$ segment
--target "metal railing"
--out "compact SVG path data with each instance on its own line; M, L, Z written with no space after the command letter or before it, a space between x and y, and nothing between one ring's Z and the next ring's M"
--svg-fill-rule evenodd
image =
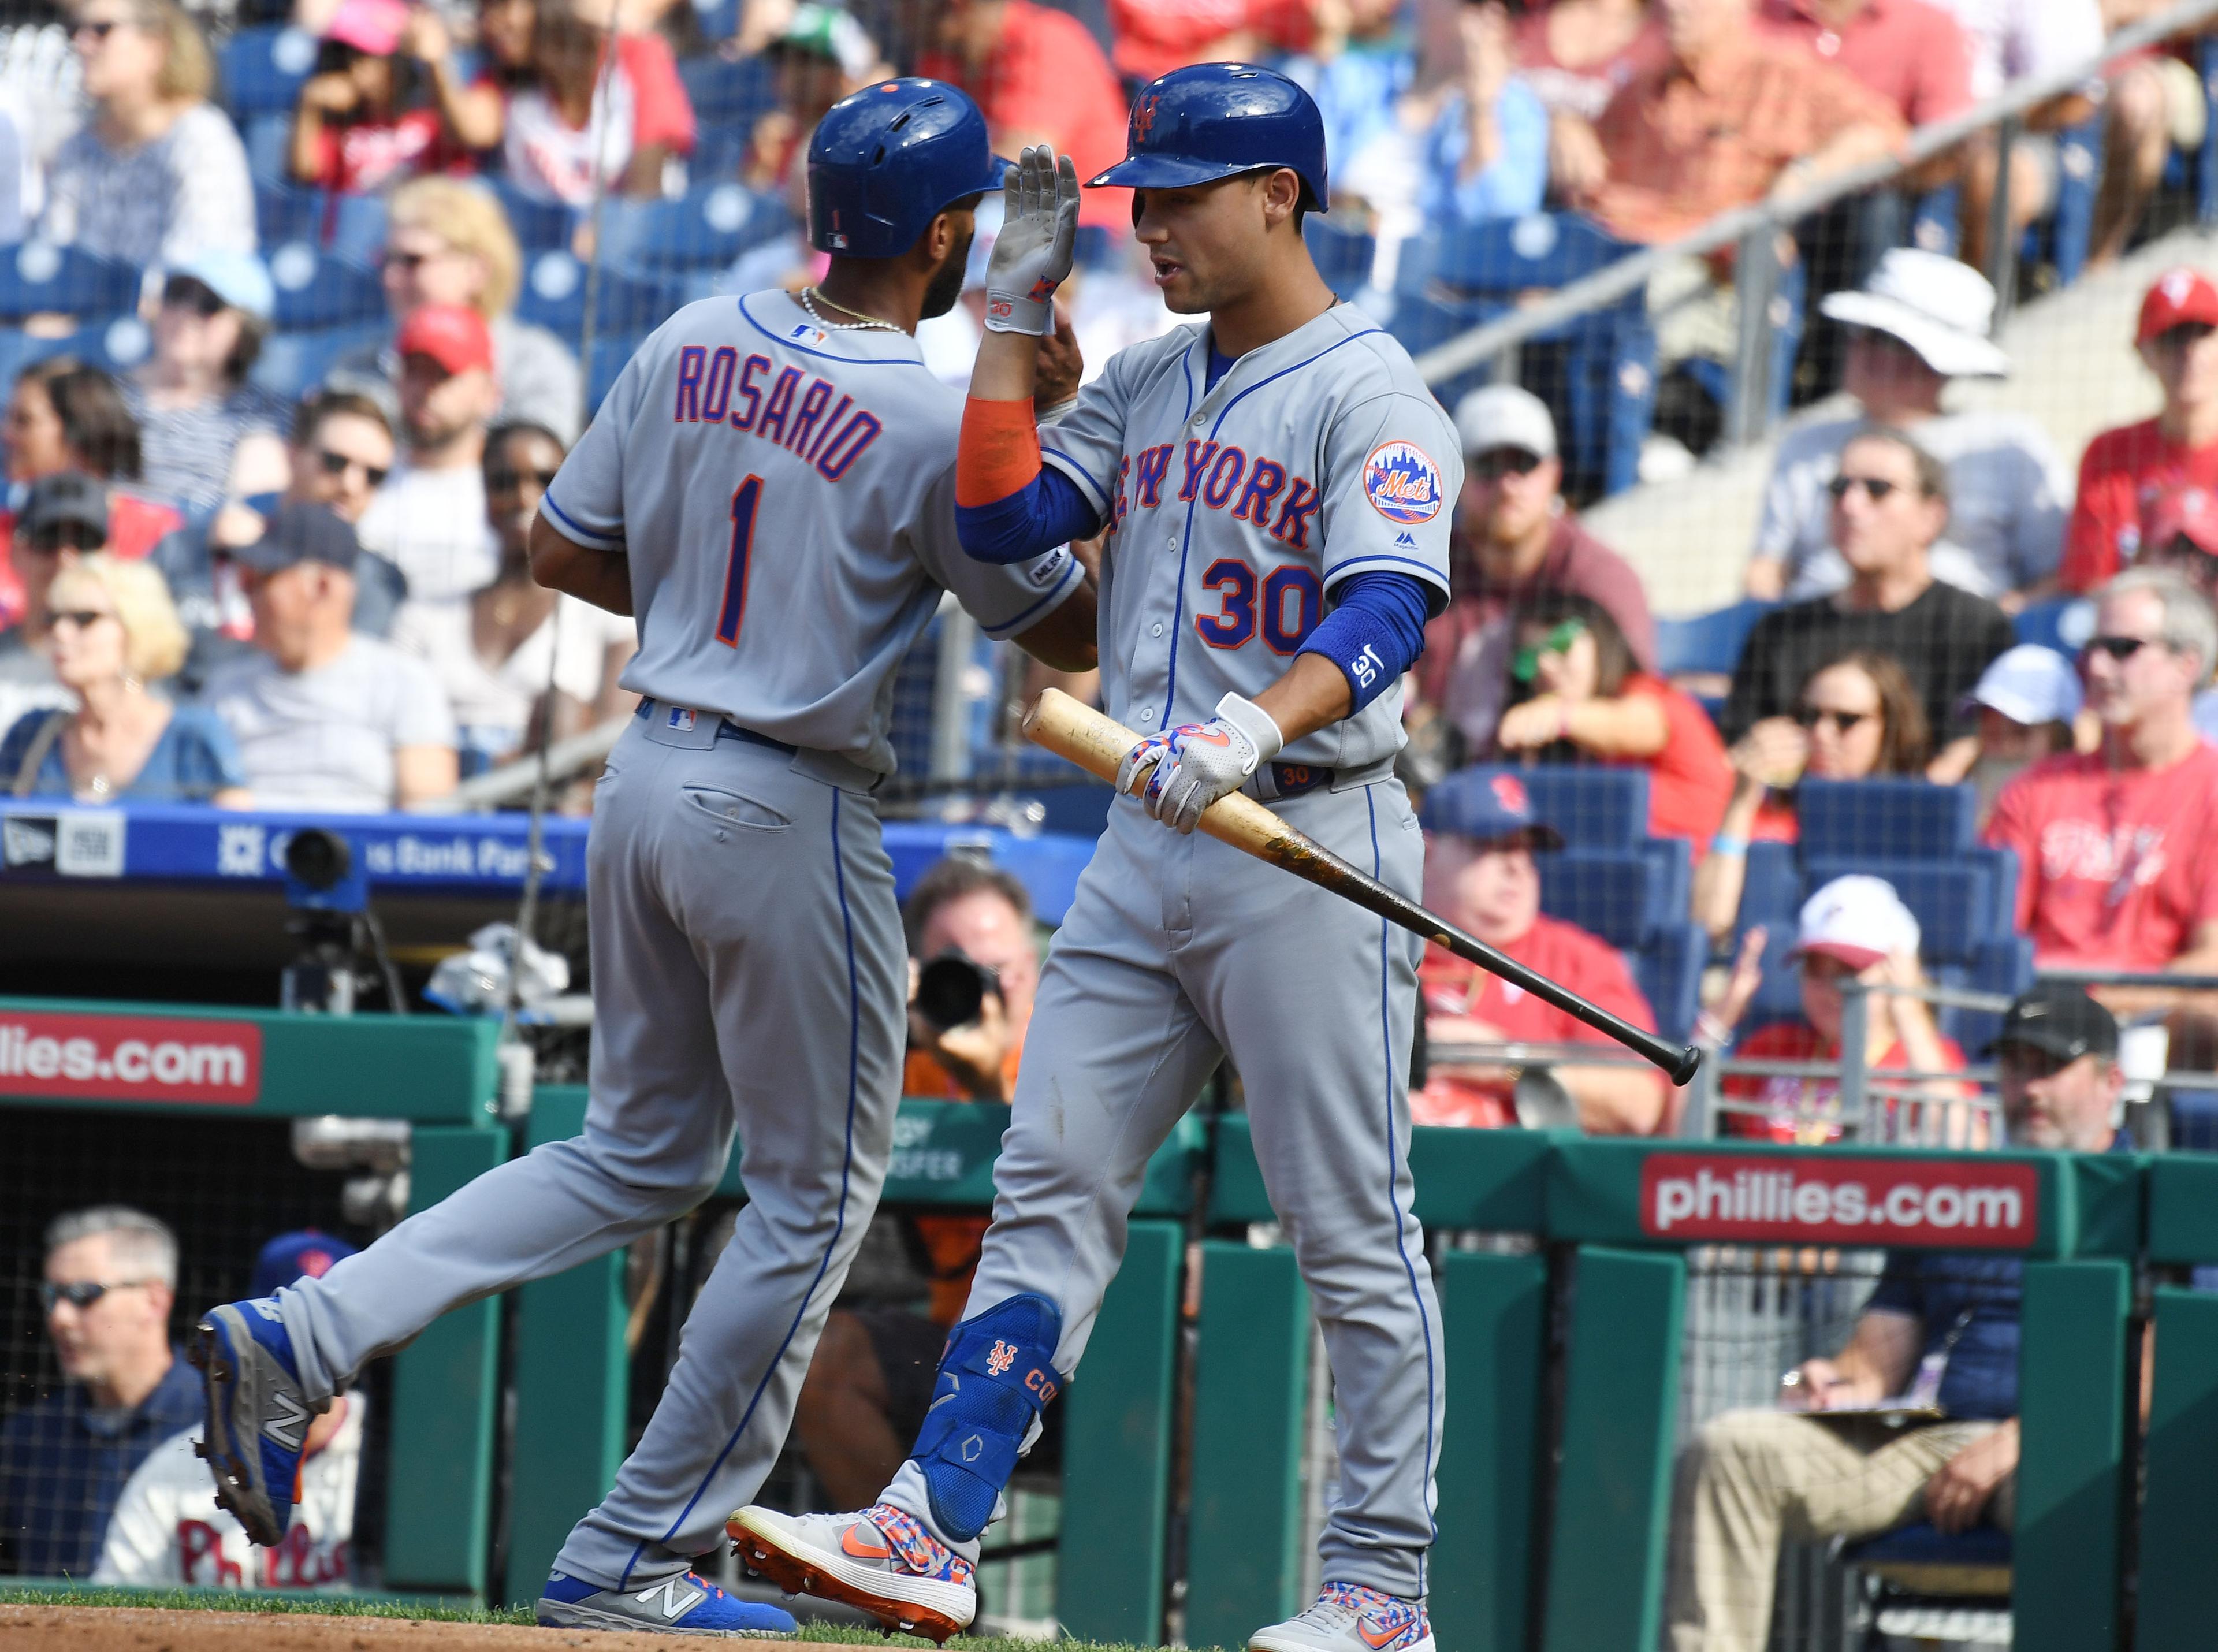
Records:
M1725 212L1684 238L1646 248L1515 312L1480 325L1421 355L1414 363L1426 382L1436 386L1477 366L1506 358L1527 341L1626 296L1676 263L1738 245L1739 335L1725 430L1727 445L1742 445L1759 436L1769 399L1769 338L1768 312L1779 269L1769 251L1773 238L1795 223L1845 198L1886 185L1992 127L2007 145L2029 112L2100 77L2112 64L2218 17L2218 0L2179 0L2178 3L2110 36L2099 54L2066 69L2017 80L1993 97L1959 115L1915 129L1895 156L1853 167L1790 194ZM2006 275L2012 253L2007 235L1991 238L1998 275ZM1996 209L2006 214L2009 171L2006 152L1998 171ZM1998 319L2008 306L2007 281L1998 280Z

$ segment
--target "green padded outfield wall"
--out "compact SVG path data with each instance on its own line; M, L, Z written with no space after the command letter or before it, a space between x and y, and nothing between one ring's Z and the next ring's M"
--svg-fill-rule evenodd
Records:
M2210 1543L2218 1528L2218 1296L2165 1286L2156 1290L2153 1389L2146 1449L2147 1490L2140 1529L2139 1595L2135 1645L2139 1652L2171 1652L2211 1643L2218 1620L2218 1569L2211 1564Z

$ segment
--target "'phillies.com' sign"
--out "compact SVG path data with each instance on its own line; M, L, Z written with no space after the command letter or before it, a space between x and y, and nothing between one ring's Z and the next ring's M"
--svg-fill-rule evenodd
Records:
M1640 1195L1640 1226L1650 1237L1677 1240L2022 1249L2034 1243L2039 1225L2037 1169L2033 1165L1964 1158L1928 1161L1829 1154L1821 1159L1664 1152L1651 1154L1644 1163Z

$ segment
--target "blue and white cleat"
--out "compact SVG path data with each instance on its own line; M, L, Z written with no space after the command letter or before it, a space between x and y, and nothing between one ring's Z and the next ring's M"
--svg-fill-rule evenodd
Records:
M977 1607L973 1562L938 1539L915 1517L883 1502L858 1513L792 1515L753 1505L736 1512L726 1524L741 1564L765 1575L790 1594L804 1593L850 1605L871 1615L888 1629L916 1634L941 1643L971 1624Z
M188 1351L189 1360L202 1372L207 1403L207 1427L195 1450L212 1468L219 1504L237 1517L251 1542L273 1548L283 1540L297 1499L304 1441L313 1417L328 1409L331 1401L310 1401L304 1394L288 1336L273 1299L261 1299L214 1308L197 1325Z
M552 1572L535 1610L537 1624L548 1627L769 1639L792 1638L798 1629L794 1617L776 1606L739 1599L691 1572L669 1576L644 1587L608 1590L558 1572Z
M1254 1633L1248 1641L1248 1652L1434 1652L1434 1643L1424 1603L1396 1597L1361 1585L1327 1581L1312 1606L1293 1618Z

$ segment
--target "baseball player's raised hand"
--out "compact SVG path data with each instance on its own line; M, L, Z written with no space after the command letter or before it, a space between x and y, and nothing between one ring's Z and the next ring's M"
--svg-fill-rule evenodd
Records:
M1216 718L1205 724L1187 724L1142 741L1125 756L1118 775L1118 789L1129 792L1144 778L1136 795L1149 815L1184 834L1192 833L1208 807L1236 789L1284 746L1281 733L1267 712L1236 694L1228 692L1218 703Z
M1050 145L1027 146L1004 180L1005 217L988 263L986 327L992 331L1044 336L1053 327L1053 294L1072 268L1081 195L1074 164L1067 155L1058 158Z

